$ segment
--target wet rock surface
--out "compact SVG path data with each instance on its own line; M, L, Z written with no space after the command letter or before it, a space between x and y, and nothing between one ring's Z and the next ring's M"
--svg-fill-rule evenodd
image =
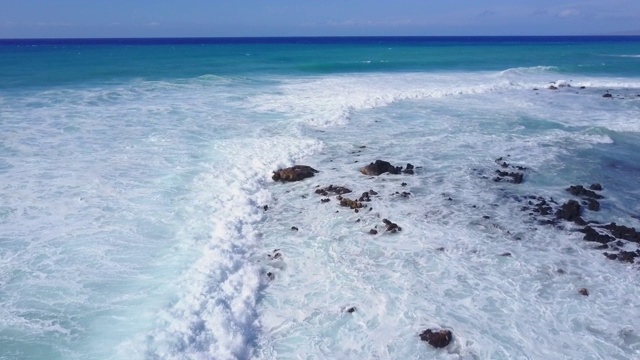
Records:
M353 192L349 189L345 187L339 186L330 185L326 187L318 189L315 190L315 193L323 196L336 195L340 195Z
M451 331L444 329L427 329L419 335L421 340L427 342L432 346L436 348L443 348L449 345L453 337Z
M320 171L309 166L303 165L297 165L275 171L274 172L272 178L275 181L288 182L299 181L313 176Z
M404 171L402 166L392 166L389 162L381 160L377 160L360 169L360 172L365 175L374 176L378 176L385 173L395 174L399 174L403 173L408 174L414 174L414 167L412 164L408 163Z

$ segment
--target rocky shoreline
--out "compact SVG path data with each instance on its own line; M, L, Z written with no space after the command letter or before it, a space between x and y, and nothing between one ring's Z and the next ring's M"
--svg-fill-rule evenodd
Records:
M561 204L552 198L534 195L520 196L512 196L513 201L522 204L519 209L526 213L540 225L556 227L560 231L581 232L585 241L598 243L597 250L607 250L602 254L609 259L635 264L635 259L640 256L640 249L630 251L624 248L630 243L640 244L640 234L635 229L611 222L604 224L588 219L588 212L600 211L600 201L606 201L603 185L594 183L587 187L578 184L569 186L566 191L572 198ZM339 208L346 208L353 211L373 218L381 215L370 213L373 208L372 203L380 196L378 191L370 189L359 196L353 195L353 190L341 185L330 184L325 186L317 185L309 190L320 198L318 204L336 203ZM524 183L529 174L529 170L526 166L509 164L506 156L494 160L498 166L493 177L482 174L483 179L517 185ZM372 177L387 174L401 176L411 176L421 169L409 163L404 166L395 166L386 161L378 159L359 169L360 174ZM320 171L305 165L295 166L274 171L272 179L277 182L288 182L301 181L312 177ZM447 347L454 338L452 331L444 328L429 328L419 334L419 338L435 348ZM374 236L390 235L402 231L402 227L389 219L384 218L367 232ZM283 255L279 248L266 255L270 260L281 259ZM356 306L345 306L343 312L349 314L358 311ZM584 297L589 296L589 289L580 287L576 292ZM391 196L412 197L411 192L397 192ZM275 273L270 271L265 273L268 281L276 280ZM499 255L505 257L512 256L509 251ZM557 269L560 275L566 272L562 269ZM295 225L290 230L300 231ZM406 186L407 182L402 182L401 186ZM486 214L483 219L491 219ZM444 251L445 247L436 250ZM360 217L355 222L361 222Z

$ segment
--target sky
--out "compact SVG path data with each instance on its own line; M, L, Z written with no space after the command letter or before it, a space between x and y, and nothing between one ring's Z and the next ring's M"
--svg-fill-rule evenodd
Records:
M469 35L593 35L640 34L640 0L445 0L224 0L0 0L0 38L91 38L114 37L221 37L254 36L443 36Z

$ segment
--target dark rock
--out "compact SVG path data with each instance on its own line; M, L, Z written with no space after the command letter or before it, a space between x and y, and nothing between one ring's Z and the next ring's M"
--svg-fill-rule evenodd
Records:
M604 94L601 96L604 98L611 98L613 97L612 94L608 93Z
M378 231L374 229L371 229L369 232L369 234L374 235L378 234Z
M363 208L364 206L362 203L356 200L352 200L347 198L342 198L340 201L340 206L347 207L348 207L351 209L356 209Z
M494 178L494 181L498 182L502 180L502 178L506 177L510 177L512 178L511 182L517 184L519 184L523 182L523 173L514 172L510 172L498 170L495 171L498 175L498 177Z
M489 219L492 217L485 215L484 214L483 219Z
M639 256L638 255L636 252L626 251L620 251L618 254L617 259L620 261L632 263L634 263L634 259Z
M380 175L387 172L393 174L400 174L402 167L397 167L393 166L388 162L380 160L377 160L360 169L360 172L365 175L376 176Z
M596 199L600 199L604 198L603 196L596 193L594 191L588 190L581 185L573 185L566 189L566 190L570 192L572 195Z
M608 259L612 260L616 260L617 258L617 254L610 253L604 252L603 255L605 255Z
M324 196L329 196L329 194L335 194L339 195L348 193L352 192L351 190L345 187L339 186L330 185L326 187L318 189L315 190L315 193Z
M314 176L314 174L319 172L311 167L303 165L295 165L295 166L283 169L278 170L273 173L272 179L275 181L290 182L294 181L298 181Z
M414 175L414 166L412 164L408 163L407 164L405 170L404 169L403 173L412 175L413 173Z
M590 226L587 226L579 231L584 233L586 235L582 238L586 241L599 242L597 243L606 244L615 240L615 238L609 235L603 234L600 233Z
M441 252L445 251L445 248L444 247L440 247L435 249L438 251L442 251Z
M556 272L559 274L565 274L565 270L564 270L560 268L559 270L558 268Z
M603 190L602 185L598 183L593 183L595 184L591 184L589 188L592 190L599 191Z
M556 86L552 85L551 85L547 88L550 90L558 90L558 88Z
M613 223L613 222L603 227L610 231L612 235L618 238L626 240L633 242L640 243L640 234L633 228L615 224L617 223Z
M581 206L577 201L573 200L569 200L569 201L561 206L561 208L556 211L555 216L559 219L563 219L568 221L573 222L579 225L586 225L586 222L582 219L580 215L581 211Z
M299 230L296 226L292 226L291 229L291 230L298 231Z
M321 201L322 203L326 203L330 201L330 199L328 198L323 198L325 199L321 199Z
M267 206L269 205L264 205L263 208L264 211L267 211L269 207Z
M271 272L267 272L267 274L266 275L269 280L273 280L275 279L275 275Z
M368 193L371 195L378 195L378 194L377 192L373 190L369 190Z
M600 209L600 204L597 200L590 198L585 201L585 202L589 210L594 211L599 211Z
M588 289L584 288L581 288L579 291L580 294L584 296L589 296L589 292Z
M500 254L500 256L506 257L510 257L513 255L509 252L505 252L505 253Z
M452 339L452 335L451 331L442 329L441 330L433 329L428 329L419 335L421 340L427 342L432 346L436 348L441 348L446 347L450 343Z
M409 185L405 182L403 182L402 181L401 186L404 186L402 187Z
M383 223L387 226L386 231L389 232L393 233L403 230L395 223L394 223L387 219L382 219Z
M587 87L584 86L580 86L580 89L584 89Z
M346 309L347 314L348 313L352 313L356 311L356 307L350 307Z
M363 192L361 196L358 200L361 202L370 202L371 200L369 196L369 192Z

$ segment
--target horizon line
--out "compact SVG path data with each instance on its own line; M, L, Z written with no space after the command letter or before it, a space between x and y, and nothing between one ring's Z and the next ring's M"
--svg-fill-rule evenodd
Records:
M598 37L616 37L620 38L635 37L640 37L640 33L635 34L607 34L563 35L467 35L320 35L298 36L284 36L280 35L276 36L163 36L159 37L145 36L123 37L26 37L0 38L0 41L12 41L33 40L40 41L63 40L161 40L200 39L320 39L324 38L328 39L333 38L561 38Z

